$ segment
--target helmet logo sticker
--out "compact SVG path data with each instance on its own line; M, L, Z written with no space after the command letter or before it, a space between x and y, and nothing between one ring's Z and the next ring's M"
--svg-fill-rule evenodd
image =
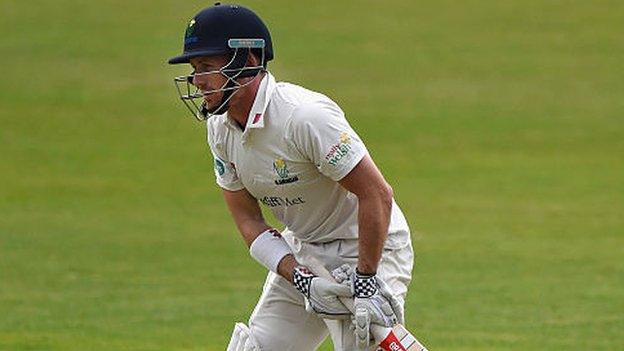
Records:
M194 30L194 25L196 22L195 18L194 20L193 18L189 23L189 24L186 30L185 37L187 37L187 38L193 34Z
M195 31L195 26L196 20L192 19L189 23L185 33L185 39L184 41L185 45L190 43L194 43L198 41L198 38L195 36L193 36Z
M265 46L265 40L263 39L229 39L228 41L228 45L229 47L234 49L241 48L264 48Z

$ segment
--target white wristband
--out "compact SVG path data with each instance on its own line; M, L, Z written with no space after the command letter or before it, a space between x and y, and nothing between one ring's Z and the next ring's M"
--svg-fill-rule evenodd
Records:
M271 228L259 234L250 246L250 255L256 260L271 271L277 273L277 268L280 261L287 255L292 253L290 248L279 232L275 229Z

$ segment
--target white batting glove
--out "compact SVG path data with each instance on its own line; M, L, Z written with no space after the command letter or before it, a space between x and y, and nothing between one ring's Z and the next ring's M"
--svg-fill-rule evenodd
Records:
M307 267L301 266L296 266L293 271L293 283L296 289L300 291L305 297L307 311L312 311L324 318L329 319L347 319L352 315L348 308L341 303L338 297L352 297L351 288L343 284L336 283L326 279L314 275Z
M398 323L403 325L404 321L403 311L399 301L394 294L392 290L386 282L376 277L376 281L379 286L379 290L380 294L386 298L391 305L394 312L397 315ZM352 277L355 273L355 269L347 264L344 264L339 267L333 270L331 273L335 280L339 283L351 287L352 285Z
M357 270L350 276L351 286L354 296L354 305L355 311L353 320L355 328L356 346L360 349L364 349L370 345L371 334L370 333L370 326L374 324L390 328L399 323L403 323L403 312L400 304L398 300L393 294L390 288L385 282L374 275L370 275L360 274Z
M353 268L347 264L344 264L339 267L335 269L331 272L331 274L336 281L337 282L348 286L351 287L351 276L354 272Z
M378 324L387 327L391 327L397 324L404 323L403 311L400 302L394 295L391 288L381 279L374 275L367 275L361 274L357 271L351 275L351 284L356 309L359 301L367 306L370 304L370 308L366 308L371 312L371 323Z

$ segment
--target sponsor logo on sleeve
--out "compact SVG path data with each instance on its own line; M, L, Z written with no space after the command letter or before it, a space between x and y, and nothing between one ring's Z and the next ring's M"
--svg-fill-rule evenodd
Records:
M352 138L344 131L339 138L339 142L331 146L328 153L325 155L325 159L330 165L335 166L337 165L339 161L343 159L349 153L352 148Z
M223 176L223 175L225 172L225 167L224 162L217 158L215 158L215 161L214 166L219 176Z
M285 161L281 158L277 158L273 163L273 168L279 179L275 180L275 185L281 185L295 182L299 180L298 176L296 175L291 176L288 168Z

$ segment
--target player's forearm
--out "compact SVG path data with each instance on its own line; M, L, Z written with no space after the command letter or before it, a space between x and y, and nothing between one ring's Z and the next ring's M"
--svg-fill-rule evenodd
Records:
M392 190L388 185L387 188L366 196L360 196L358 206L359 247L358 271L362 273L375 273L381 256L386 238L389 225L392 206Z
M238 229L246 243L248 248L258 235L271 227L266 223L262 217L258 218L253 218L241 219L235 220Z
M296 260L292 254L285 256L280 262L278 266L278 274L279 274L290 282L292 283L293 279L293 271L295 267L299 265L299 264Z
M234 191L223 190L223 195L229 210L235 223L245 242L249 247L259 234L270 228L264 219L257 200L245 189Z

